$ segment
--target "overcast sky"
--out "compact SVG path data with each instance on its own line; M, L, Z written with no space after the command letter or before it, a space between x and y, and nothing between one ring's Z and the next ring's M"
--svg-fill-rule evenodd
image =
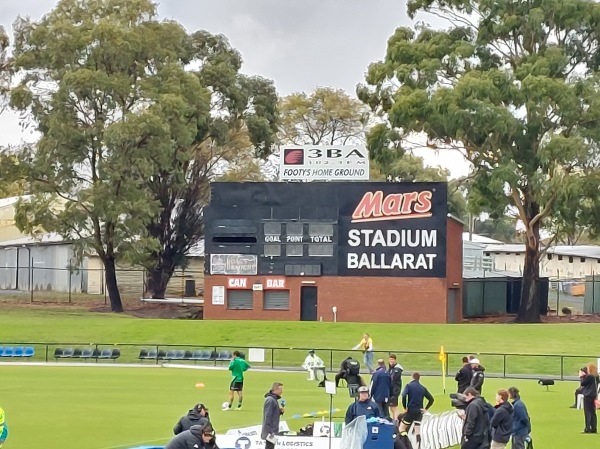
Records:
M412 21L406 16L406 0L160 0L159 13L161 17L179 21L190 31L201 29L225 35L244 57L244 73L260 75L274 80L279 93L283 95L299 91L311 92L317 86L329 86L343 89L355 96L356 85L363 81L365 71L370 63L383 58L387 41L396 27L410 25ZM53 0L0 0L0 23L9 29L14 19L20 15L39 19L57 3ZM419 153L428 163L448 167L454 176L465 175L469 168L458 153L449 151L437 154L429 150ZM31 140L31 136L23 133L14 114L6 112L0 117L0 145L15 144L24 140Z

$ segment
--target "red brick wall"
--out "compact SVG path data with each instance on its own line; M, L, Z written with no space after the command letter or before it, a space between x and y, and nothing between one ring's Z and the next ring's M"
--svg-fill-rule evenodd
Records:
M463 224L459 221L450 217L447 221L447 281L448 289L456 289L456 304L454 312L455 321L462 321L462 280L463 258L463 246L462 242Z
M447 323L448 291L457 282L458 298L455 314L456 319L461 320L462 276L462 224L449 218L447 237L447 280L438 278L374 277L286 277L286 288L290 290L290 310L263 310L264 291L253 291L253 310L227 310L227 292L224 305L212 305L211 300L212 287L216 285L226 286L228 277L206 275L205 280L206 302L204 306L204 319L274 320L300 320L300 297L301 287L315 285L318 289L317 317L322 316L324 321L333 321L332 307L337 306L337 320L343 322ZM247 283L250 287L255 283L266 285L266 276L250 276Z

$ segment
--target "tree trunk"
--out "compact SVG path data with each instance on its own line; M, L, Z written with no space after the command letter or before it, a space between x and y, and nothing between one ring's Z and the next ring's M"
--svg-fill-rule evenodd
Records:
M169 266L160 265L153 269L147 271L147 282L146 289L151 294L153 299L164 299L169 282L174 273L174 266L168 265Z
M531 227L529 223L538 215L540 208L536 202L531 202L526 205L526 210L528 221L526 232L525 257L521 295L521 301L516 322L524 323L540 323L540 296L539 279L540 257L540 232L541 220L537 220Z
M124 311L121 299L120 293L117 282L115 261L114 257L107 257L104 262L106 282L107 291L108 291L111 308L112 312L121 313Z

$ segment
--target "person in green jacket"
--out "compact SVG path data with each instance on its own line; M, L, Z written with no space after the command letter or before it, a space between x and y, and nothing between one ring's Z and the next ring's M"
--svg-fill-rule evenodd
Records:
M232 380L230 386L228 408L224 410L231 410L234 399L234 390L238 395L238 403L237 410L241 409L243 400L243 394L244 372L248 370L250 366L241 356L240 351L233 351L233 358L229 365L229 369L232 373Z

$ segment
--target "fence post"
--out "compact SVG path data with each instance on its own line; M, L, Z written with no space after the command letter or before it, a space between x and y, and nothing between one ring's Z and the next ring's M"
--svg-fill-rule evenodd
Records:
M333 372L333 350L330 350L330 372Z
M48 357L49 347L46 343L45 348L45 362L48 363Z
M557 269L557 305L556 310L557 316L559 315L560 305L560 291L561 287L560 278L560 270Z
M592 276L592 308L591 313L594 314L595 314L595 274L593 271Z
M482 303L481 316L484 317L485 315L485 291L486 281L485 270L483 273L482 292Z
M503 378L506 378L506 354L503 354Z
M159 360L159 354L158 356L159 350L159 345L156 345L156 349L155 364L158 364Z
M34 272L33 261L33 257L31 257L30 260L30 302L34 303L34 295L33 290Z
M563 381L564 379L564 356L561 355L560 358L560 380Z
M72 272L70 268L68 272L69 272L68 289L69 289L68 294L68 300L71 305L72 301Z
M271 348L271 368L274 369L274 348Z

